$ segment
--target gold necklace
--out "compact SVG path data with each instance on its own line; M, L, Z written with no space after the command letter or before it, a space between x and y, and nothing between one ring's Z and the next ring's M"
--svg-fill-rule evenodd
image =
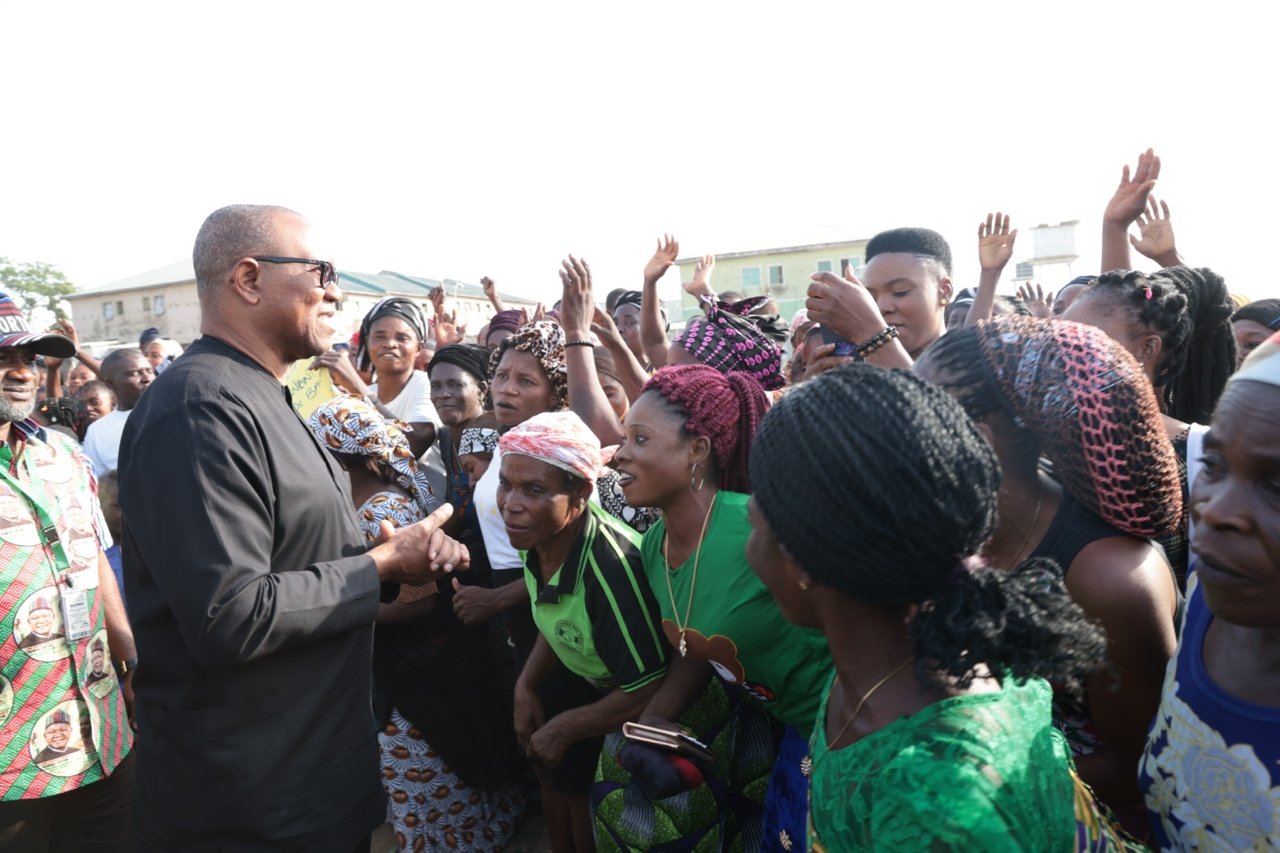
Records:
M1023 541L1015 553L1010 565L1003 567L1007 570L1012 570L1017 568L1019 562L1019 558L1027 547L1038 526L1043 501L1044 489L1040 484L1037 474L1037 503L1032 523L1029 527Z
M803 775L810 776L822 760L828 755L858 717L865 704L875 692L914 660L913 654L874 685L861 697L849 719L839 731L834 738L829 740L826 750L815 760L807 755L801 764L801 771ZM832 687L833 692L839 680L838 673Z
M673 570L668 557L668 533L664 530L662 553L667 569L666 578L673 617L680 634L678 649L682 658L687 656L686 633L693 604L701 550L712 512L718 495L718 491L714 494L706 513L696 548L690 586L690 591L685 610L683 625L681 622L671 580Z

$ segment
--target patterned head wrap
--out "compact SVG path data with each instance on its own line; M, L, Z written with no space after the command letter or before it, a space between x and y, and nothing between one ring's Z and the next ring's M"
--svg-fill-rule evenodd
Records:
M418 337L420 344L427 341L427 324L420 308L408 299L400 297L388 297L376 303L363 319L358 332L359 338L357 349L357 367L364 371L370 370L372 365L368 347L368 342L372 327L375 322L386 317L396 317L406 322Z
M1151 386L1137 361L1120 345L1092 326L1008 315L978 326L977 332L987 372L1018 424L1036 435L1065 490L1112 526L1134 535L1149 538L1169 533L1179 525L1182 516L1181 475Z
M505 433L498 441L503 455L522 455L537 459L593 483L607 471L606 464L612 457L616 447L602 449L596 436L578 416L571 412L547 412L535 416Z
M760 296L731 303L719 302L711 305L709 316L691 320L674 342L700 362L726 374L739 371L748 373L766 390L777 390L785 385L780 344L788 338L787 325L776 315L763 316L749 315L752 310L767 301L768 297Z
M309 426L320 441L330 450L339 453L369 457L376 461L385 472L419 504L426 515L436 509L436 501L425 473L419 468L410 448L405 432L408 427L402 422L386 419L371 405L361 397L341 396L321 404L310 417Z
M498 446L499 435L496 429L472 427L462 431L457 452L457 456L485 453L492 455Z
M489 323L489 333L500 331L507 331L516 332L520 330L521 311L514 309L508 309L496 313L491 319Z
M1238 371L1229 378L1228 383L1244 380L1253 381L1280 386L1280 332L1265 340L1252 352Z
M643 307L643 295L641 291L627 290L620 295L615 302L612 313L616 314L617 310L622 307L628 305L633 306L639 309ZM665 306L659 304L659 310L665 326L669 330L668 314Z
M540 364L545 376L552 387L553 399L551 410L558 410L567 407L567 371L563 329L556 323L548 321L536 321L523 326L513 337L509 338L491 355L489 367L491 375L495 373L503 355L510 349L531 354Z

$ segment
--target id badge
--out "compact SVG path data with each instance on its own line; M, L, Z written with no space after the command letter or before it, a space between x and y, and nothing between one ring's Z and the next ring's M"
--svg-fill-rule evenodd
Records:
M87 590L64 587L61 591L62 614L66 639L70 641L77 641L89 637L92 631Z

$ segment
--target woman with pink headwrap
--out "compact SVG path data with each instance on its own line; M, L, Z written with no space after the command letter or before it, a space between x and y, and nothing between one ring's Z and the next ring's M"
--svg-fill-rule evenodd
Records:
M638 717L666 674L667 648L662 636L658 606L643 573L639 534L589 500L610 454L576 414L562 411L534 415L501 436L498 505L511 543L521 553L538 639L516 685L515 724L517 738L537 767L553 851L594 850L588 796L604 735Z

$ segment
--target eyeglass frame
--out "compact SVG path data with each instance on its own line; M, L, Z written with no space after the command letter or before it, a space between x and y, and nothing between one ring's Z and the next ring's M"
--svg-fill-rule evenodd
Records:
M318 267L320 274L320 283L322 287L326 287L330 284L336 284L338 280L338 272L335 265L331 262L323 260L293 257L275 256L250 256L254 261L281 264L295 263Z

